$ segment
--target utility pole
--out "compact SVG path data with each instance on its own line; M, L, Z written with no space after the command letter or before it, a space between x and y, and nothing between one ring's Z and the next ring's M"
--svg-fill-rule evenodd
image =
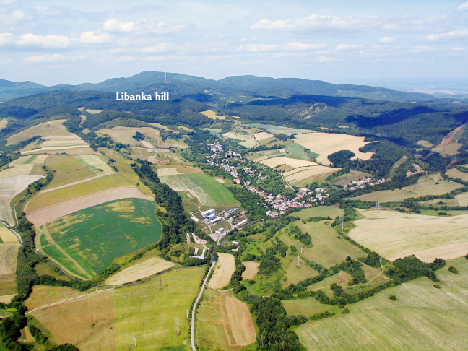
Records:
M186 312L186 316L188 316L185 318L189 319L189 311L187 308Z
M303 247L301 245L301 255L303 252Z
M342 226L342 235L344 232L344 215L342 218L341 228Z
M300 268L300 264L301 260L300 256L298 254L298 268Z
M136 338L134 335L133 339L134 337L134 346L136 349L137 345Z
M377 201L376 205L378 210L379 213L380 211L380 201Z

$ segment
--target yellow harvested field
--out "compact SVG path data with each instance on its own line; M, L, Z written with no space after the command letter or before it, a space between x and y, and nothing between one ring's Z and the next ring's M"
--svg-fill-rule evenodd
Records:
M218 260L213 274L208 284L211 288L216 289L220 289L228 285L232 275L235 270L235 259L232 254L224 253L218 253Z
M4 119L0 119L0 130L4 129L5 128L6 128L8 121L7 119L3 118Z
M439 145L433 148L432 151L440 153L443 156L453 156L459 153L458 152L458 151L462 145L463 144L458 143L454 142L456 143L451 143L447 145Z
M212 110L207 110L207 111L200 112L207 117L213 119L218 119L222 120L227 119L225 118L227 117L218 115Z
M255 139L259 141L264 140L269 138L274 137L274 135L266 132L262 132L258 133L255 133L254 135Z
M104 290L88 292L81 292L70 288L64 287L35 286L30 296L26 302L29 312L35 318L52 334L52 339L59 344L70 343L77 346L81 350L85 351L102 350L115 350L116 334L114 311L114 290Z
M68 132L63 124L66 119L61 119L42 123L19 132L11 136L7 140L7 145L17 144L23 141L25 141L35 136L40 136L43 138L53 136L68 136L73 135Z
M105 281L105 285L122 285L128 282L132 282L138 279L143 279L151 276L155 274L163 271L175 265L173 263L162 259L158 257L152 257L147 259L142 260L131 266L126 268L110 277Z
M466 193L459 194L455 196L455 200L458 201L460 207L461 206L468 206L468 192L464 192Z
M259 162L271 168L275 168L281 165L287 165L292 167L296 169L296 168L314 166L318 166L318 164L314 162L304 160L300 160L287 157L283 156L279 156L281 157L276 157L270 158Z
M24 155L39 152L58 152L73 149L81 148L88 149L89 145L85 141L79 137L75 135L61 136L57 136L49 136L42 138L46 141L38 143L37 142L24 148L20 153Z
M66 215L91 207L99 205L106 202L130 198L134 198L143 199L151 201L154 200L154 196L144 195L137 187L129 186L122 187L117 187L91 193L80 197L72 198L68 200L60 202L56 202L46 207L41 207L35 211L31 211L28 205L26 208L27 218L37 227L50 222ZM52 194L55 192L50 192L48 194Z
M12 232L2 224L0 224L0 238L3 243L18 243L19 241L18 237Z
M289 182L298 182L309 178L313 178L325 175L331 174L340 170L340 168L333 168L320 165L310 167L302 168L292 170L284 173L285 180Z
M176 141L168 138L163 142L161 139L159 130L154 128L148 127L131 127L117 126L110 129L102 129L97 132L103 134L109 135L114 141L124 144L128 144L135 147L137 146L141 146L140 142L134 139L133 137L136 133L138 131L143 134L150 139L152 145L154 145L159 148L168 148L173 147L182 148L186 148L187 146L185 143Z
M104 110L98 110L86 109L86 113L87 112L91 114L97 114L102 112Z
M445 174L451 178L457 179L458 178L463 180L464 181L468 181L468 173L466 173L462 172L455 168L450 168Z
M241 263L246 267L246 269L242 274L242 278L245 279L254 279L256 276L259 270L259 265L261 265L257 262L251 261L245 261Z
M149 142L142 140L144 141L140 141L140 142L143 146L144 147L148 149L154 149L154 146Z
M159 168L158 167L157 172L158 177L165 176L175 175L180 174L177 170L177 168Z
M7 275L15 274L17 267L17 262L18 250L21 245L17 243L0 243L0 276Z
M392 260L414 254L424 262L432 262L435 258L452 259L468 254L468 214L463 214L451 217L440 217L417 214L410 214L393 211L359 210L364 219L354 221L356 226L350 232L350 237L362 245L377 252L387 259Z
M355 153L355 156L351 159L369 160L374 153L372 152L360 152L359 149L369 143L364 142L364 137L361 137L344 134L334 134L315 132L316 133L299 134L295 136L295 142L319 155L317 158L317 162L327 165L332 163L328 160L328 156L341 150L349 150Z
M215 180L222 184L225 183L225 180L221 178L217 177L214 177Z
M99 173L106 174L110 174L115 173L113 169L98 155L81 155L74 157L79 161L81 161L85 163L95 169L99 171Z
M6 304L10 303L13 298L14 297L17 295L1 295L0 298L0 303L4 303Z
M222 134L223 136L230 139L241 140L243 140L239 144L247 148L252 148L257 146L257 143L251 134L247 134L235 132L230 132Z
M421 140L416 143L426 148L432 147L433 145L433 144L425 140Z
M224 297L225 310L223 309L224 318L225 323L229 325L234 341L234 345L244 346L252 344L256 339L256 333L255 329L248 306L230 294L226 294Z
M28 185L39 179L45 177L40 175L19 175L14 177L4 178L0 178L0 219L7 221L10 225L14 225L14 220L11 206L11 202L14 197L26 189Z
M442 180L440 174L434 174L427 176L422 176L415 185L408 186L401 189L379 191L375 191L371 193L355 197L352 199L359 199L363 201L379 201L383 202L392 201L401 201L408 198L417 197L428 195L440 195L448 193L456 189L463 187L461 184L453 182L449 182Z
M14 167L5 169L0 172L0 178L6 178L21 175L29 175L32 171L34 164L24 164L22 165L18 165Z

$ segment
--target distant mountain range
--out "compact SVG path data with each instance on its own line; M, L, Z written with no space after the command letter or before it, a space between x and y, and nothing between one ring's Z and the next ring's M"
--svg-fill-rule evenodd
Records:
M393 90L385 88L362 85L344 84L333 84L317 80L312 80L292 78L282 78L278 79L252 76L238 76L215 80L174 73L167 74L168 83L165 82L165 72L151 72L147 71L127 78L117 78L109 79L97 84L85 83L77 85L62 84L49 87L32 82L13 82L0 79L0 101L4 102L17 98L44 92L48 92L60 90L71 90L75 91L90 90L108 92L119 92L123 91L137 93L144 91L150 93L156 91L168 91L180 96L186 96L190 95L197 96L199 101L203 99L203 95L212 91L222 94L226 101L235 96L234 101L238 100L239 96L247 95L245 99L276 97L288 97L298 94L315 94L342 97L354 97L368 99L401 102L413 102L445 105L455 103L468 103L459 96L449 97L441 99L429 94Z

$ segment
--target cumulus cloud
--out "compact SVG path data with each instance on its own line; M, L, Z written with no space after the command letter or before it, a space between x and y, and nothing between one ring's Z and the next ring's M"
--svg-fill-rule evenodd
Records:
M393 37L383 37L378 39L379 42L385 44L394 42L397 39Z
M465 3L460 5L457 9L457 11L461 12L466 11L468 11L468 2Z
M158 53L172 51L176 50L179 47L175 44L171 43L160 43L153 46L143 48L142 51L144 53Z
M59 61L63 61L68 58L66 57L58 54L54 54L52 55L34 56L28 57L23 59L23 61L30 63L45 62Z
M417 52L415 53L422 52L429 52L438 51L438 49L436 48L431 47L423 45L419 46L417 46L413 48L412 52Z
M336 50L346 50L359 49L365 47L362 45L356 45L340 44L341 45L337 45Z
M105 43L111 42L113 38L112 36L106 33L100 34L95 34L95 32L91 31L87 32L85 32L81 33L78 39L79 42L82 43L96 44Z
M331 62L335 61L335 58L333 57L323 56L319 56L317 60L320 62Z
M284 51L301 51L321 49L325 48L327 44L316 44L304 43L293 42L284 45L268 44L251 44L239 45L238 48L239 51L254 52L261 52Z
M106 21L105 21L103 25L104 30L111 32L132 32L135 28L135 22L120 22L119 20L115 19L110 19Z
M20 36L17 42L19 45L28 46L40 46L48 48L49 47L65 47L69 45L71 41L70 37L59 35L50 35L44 36L40 35L36 35L29 33Z
M371 16L363 17L365 16L341 17L313 14L304 18L294 19L290 19L271 21L267 19L262 19L251 26L252 29L268 29L291 30L305 30L310 29L331 28L352 29L350 28L359 29L367 29L378 25L378 18Z
M444 33L428 35L426 38L429 40L436 40L444 38L452 38L467 37L468 35L468 30L455 30L453 31Z
M187 25L181 24L174 25L163 22L158 22L145 20L141 21L133 22L122 22L117 19L109 19L104 22L103 27L105 31L111 32L118 33L116 32L125 33L144 34L149 33L166 34L180 31L187 28Z
M9 43L12 42L13 38L12 34L7 32L8 33L0 33L0 45L4 45Z

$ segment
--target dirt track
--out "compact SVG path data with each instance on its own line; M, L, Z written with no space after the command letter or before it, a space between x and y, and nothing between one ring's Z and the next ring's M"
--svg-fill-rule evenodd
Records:
M32 212L27 212L27 218L37 227L69 214L107 202L112 201L129 198L135 198L149 200L154 200L153 196L147 196L140 192L138 188L130 186L114 188L79 197L71 200L66 201Z

